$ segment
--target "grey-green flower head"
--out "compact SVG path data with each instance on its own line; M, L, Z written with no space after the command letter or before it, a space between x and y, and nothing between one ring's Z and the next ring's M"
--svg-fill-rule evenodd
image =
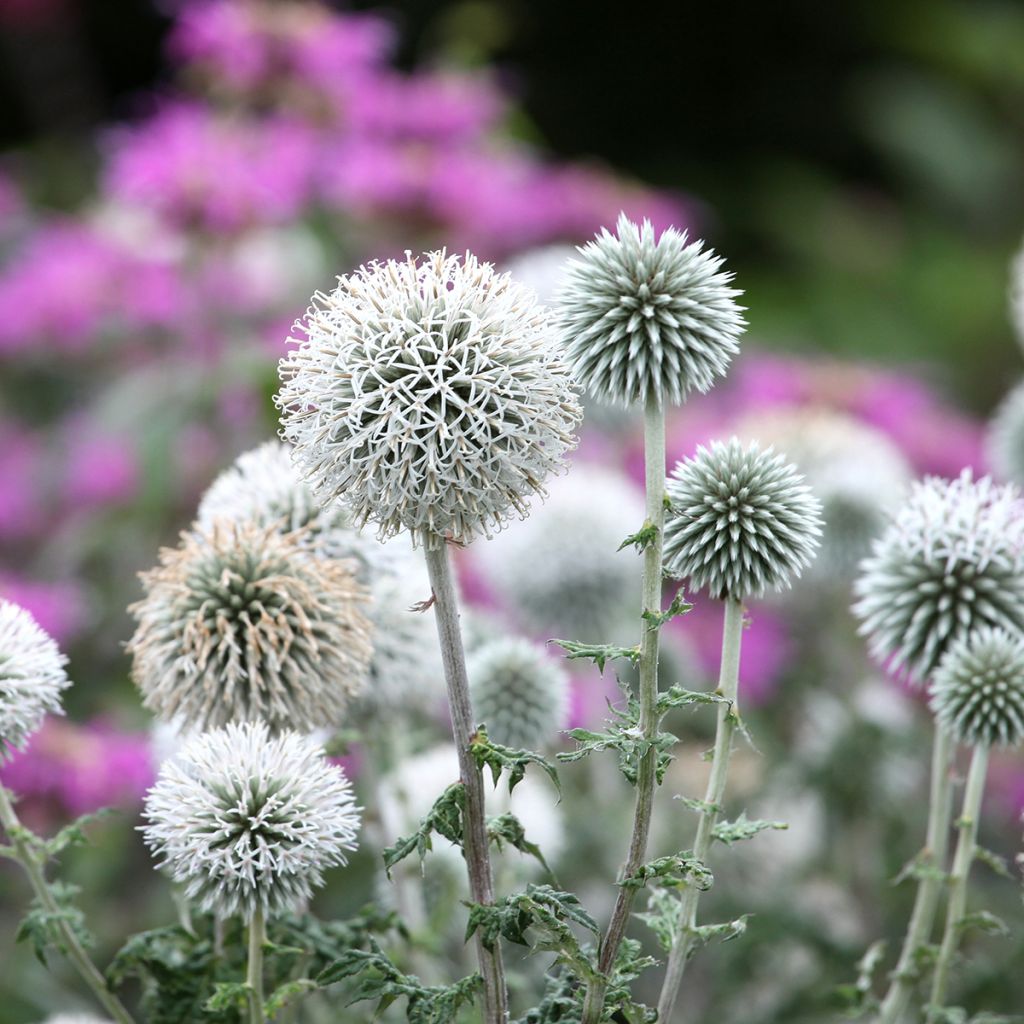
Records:
M637 403L681 404L692 390L706 392L725 372L739 348L738 339L746 325L735 299L741 293L730 286L733 275L722 270L723 260L698 241L687 244L686 234L669 227L658 238L648 220L638 227L623 214L619 218L616 236L606 230L579 250L580 256L572 261L556 307L556 321L569 359L581 383L594 398L621 405Z
M218 521L211 529L186 532L178 549L163 549L159 566L141 576L146 596L130 608L138 624L128 648L133 657L133 678L144 697L144 705L165 721L177 719L184 730L204 729L239 721L264 720L275 730L294 728L306 731L341 724L348 703L363 685L371 652L371 625L363 611L368 594L353 576L353 563L317 557L297 532L282 534L273 526Z
M951 645L981 626L1002 627L1012 632L1024 630L1024 507L1014 486L996 486L988 476L976 481L967 469L954 481L930 477L914 485L909 497L863 563L854 589L858 599L853 607L874 658L919 684L927 681Z
M359 816L350 785L341 768L328 762L318 744L294 731L271 736L264 723L243 723L197 735L162 765L158 779L145 800L144 840L174 880L185 885L187 897L222 918L237 914L248 920L258 908L270 916L301 910L322 881L324 869L345 864L347 851L355 850Z
M936 670L930 696L930 703L939 723L961 742L972 745L1018 746L1024 739L1024 635L990 627L981 627L952 644Z
M712 442L710 448L699 447L695 456L677 465L666 487L670 505L666 515L664 555L667 573L689 581L692 590L706 590L713 597L741 600L788 587L815 556L822 530L821 506L795 467L770 448L763 450L755 442L746 447L735 437L728 442Z
M47 713L61 714L61 691L70 685L64 669L66 658L60 652L55 642L36 622L29 612L12 602L0 599L0 764L11 753L24 748L29 738L39 729Z
M293 444L296 463L322 505L342 499L352 511L356 525L376 522L381 539L409 529L416 541L423 532L433 545L446 535L465 542L499 528L514 515L525 516L530 496L543 492L544 478L560 467L563 454L576 444L573 432L581 417L575 384L554 342L548 317L531 292L468 253L463 259L437 252L417 263L410 254L404 262L373 263L344 278L330 295L318 294L299 331L306 336L280 365L282 387L277 397L284 438Z
M523 638L510 637L495 640L480 647L469 657L467 665L475 718L486 725L489 737L497 743L519 749L538 750L549 747L565 724L568 711L568 677L559 663L548 657L543 649Z
M987 457L996 477L1020 486L1024 485L1024 382L1020 382L1001 402L991 422L987 438Z

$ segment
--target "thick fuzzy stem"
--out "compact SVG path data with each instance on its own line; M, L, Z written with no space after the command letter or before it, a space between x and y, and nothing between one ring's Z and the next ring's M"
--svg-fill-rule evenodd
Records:
M961 816L958 825L960 832L950 879L949 900L943 937L935 969L929 1009L929 1019L944 1007L950 971L959 943L962 923L965 915L968 877L975 855L980 815L987 772L989 750L985 744L975 748L968 775Z
M923 866L936 869L925 874L920 879L910 921L901 954L879 1013L878 1024L900 1024L909 1009L918 977L916 962L919 950L930 940L943 883L937 873L946 869L952 809L952 764L954 745L948 733L936 725L933 750L929 811L925 848L922 860Z
M447 687L453 734L458 753L460 777L465 789L464 831L463 844L472 900L482 906L494 903L493 882L487 837L482 773L469 751L476 726L474 721L459 622L457 600L447 548L441 538L427 533L424 537L424 550L433 596L436 620ZM477 953L484 984L485 1024L505 1024L508 1018L508 999L500 946L496 943L493 949L486 949L478 933L476 939Z
M89 957L73 929L62 915L45 877L42 857L27 839L6 789L0 784L0 821L12 844L15 858L26 872L33 890L40 904L51 917L64 945L64 950L98 1001L117 1024L133 1024L133 1019L118 998L110 990L103 976Z
M254 912L248 928L248 956L246 980L249 992L249 1024L265 1024L263 1000L263 948L266 941L266 929L263 908L257 908Z
M738 683L744 614L742 602L728 597L725 602L721 666L717 692L730 703L719 704L714 749L711 770L699 818L693 853L696 860L707 863L713 839L714 827L718 819L725 793L734 735L739 723L738 696ZM658 1006L659 1020L670 1021L687 962L693 950L700 892L692 886L685 890L681 900L678 918L679 930L670 954Z
M659 633L658 627L644 619L640 646L639 675L640 730L650 747L642 757L638 766L633 826L627 858L622 870L622 879L635 875L645 861L656 786L657 752L654 747L659 725L657 712ZM653 528L644 551L642 611L656 614L661 611L663 538L666 473L665 421L664 410L655 400L649 400L645 408L645 450L646 526ZM620 886L612 916L600 948L599 969L606 977L611 972L629 920L636 888ZM596 1024L601 1020L606 987L601 981L589 983L583 1014L583 1024Z

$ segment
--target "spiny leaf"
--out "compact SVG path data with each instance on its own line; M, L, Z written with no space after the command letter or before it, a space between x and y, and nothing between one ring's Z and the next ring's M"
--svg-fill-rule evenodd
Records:
M593 661L602 675L606 663L613 660L624 659L635 665L640 659L640 645L628 648L609 644L591 644L569 640L553 639L547 642L560 646L566 653L567 660L573 660L584 659Z
M250 986L246 983L234 982L220 982L215 985L213 993L204 1005L204 1010L212 1012L222 1012L232 1010L244 1010L247 1006L251 990Z
M50 839L44 840L42 848L48 858L55 858L66 849L70 847L83 845L89 841L85 831L85 827L95 822L109 817L117 812L115 808L107 807L81 816L61 829Z
M747 922L752 915L746 914L732 921L708 925L695 926L687 930L694 936L702 946L716 940L723 942L730 941L743 935L747 927Z
M765 830L788 830L788 824L783 822L762 820L748 820L743 812L739 818L732 822L721 822L715 825L712 831L712 839L729 846L738 841L749 840Z
M656 526L649 521L645 521L644 525L636 533L626 537L616 550L620 551L630 546L634 547L637 553L641 553L648 547L656 541L658 534L658 530Z
M975 846L974 853L974 859L983 863L990 868L993 872L1002 877L1007 879L1014 880L1014 875L1010 870L1006 859L990 850L980 846Z
M892 881L891 885L896 886L908 879L920 881L928 880L946 882L949 878L949 873L936 866L928 850L922 850L904 866Z
M673 798L679 801L689 809L701 813L712 813L716 814L720 813L723 809L721 805L683 795L677 795Z
M496 787L503 771L509 771L508 784L510 795L515 787L525 776L526 769L529 764L535 764L545 772L561 798L561 787L556 768L544 756L532 751L508 747L489 740L485 727L479 726L471 741L470 752L481 769L487 767L491 771L493 783Z
M274 990L268 997L265 1003L266 1016L272 1019L285 1007L296 1002L304 996L319 989L320 985L313 979L305 978L286 982Z
M682 588L675 595L668 608L659 612L646 610L642 612L642 618L648 625L648 629L657 630L671 620L692 610L693 605L684 599Z
M970 930L977 930L985 934L1005 937L1012 934L1011 930L1005 921L993 913L982 910L965 915L956 928L962 934Z
M16 933L16 941L29 941L39 962L46 963L46 951L51 948L66 956L68 946L61 928L62 924L68 926L83 946L91 945L91 937L86 927L83 913L73 902L80 888L57 881L48 883L49 891L56 905L56 911L49 911L35 896Z
M714 880L712 873L702 862L688 853L681 853L658 858L642 865L635 873L622 879L618 884L621 888L632 889L643 888L653 881L664 887L675 887L692 886L701 891L706 891L712 887Z
M674 685L667 690L659 694L656 707L659 714L663 715L672 709L698 705L721 704L732 704L727 698L716 692L691 691L683 688L678 685Z
M489 818L487 822L487 832L489 840L501 850L503 841L524 853L535 858L550 875L550 869L538 845L527 840L523 825L513 813L506 813L496 817Z
M682 932L682 926L680 920L680 901L677 891L652 885L649 890L648 903L648 911L633 915L652 930L659 945L664 952L670 953Z
M465 787L460 781L448 786L422 821L416 832L409 836L400 838L382 852L387 877L395 866L415 851L422 860L432 847L431 834L435 833L461 847L463 834L463 814L465 806Z

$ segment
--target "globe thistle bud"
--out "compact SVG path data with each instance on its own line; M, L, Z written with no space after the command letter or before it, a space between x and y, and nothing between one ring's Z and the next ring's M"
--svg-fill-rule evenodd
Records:
M66 658L60 652L55 642L35 621L29 612L12 602L0 599L0 764L13 752L24 748L28 740L40 727L47 713L61 713L61 691L70 685L64 669Z
M628 622L631 632L640 600L640 582L631 550L618 550L624 539L642 526L645 514L643 495L628 478L619 473L585 464L574 465L568 475L553 482L546 502L524 523L514 525L497 537L472 549L488 584L515 615L524 628L548 636L606 639L619 627Z
M723 260L698 241L687 244L686 234L669 227L657 239L650 221L639 227L622 214L618 220L616 237L606 230L579 250L580 257L571 262L555 316L569 360L588 393L599 399L622 405L655 399L658 403L681 404L691 390L706 392L727 369L746 324L734 299L741 293L729 286L733 275L722 270Z
M559 467L562 454L576 443L572 432L582 417L570 373L552 343L547 316L532 293L467 253L464 259L433 252L420 264L412 258L361 267L329 295L317 294L300 330L306 337L280 365L282 388L277 398L284 437L294 445L296 462L322 505L344 499L358 525L375 521L382 539L405 529L467 541L500 526L514 513L525 515L529 495L542 492L544 477Z
M319 745L293 731L271 736L265 723L235 723L191 738L178 755L165 762L145 802L144 840L174 880L185 885L188 898L221 917L239 914L248 921L259 908L268 916L300 910L323 881L323 870L346 863L346 852L355 849L359 819L350 784L341 768L326 761Z
M918 683L927 680L951 645L970 632L985 625L1016 631L1024 630L1024 506L1013 486L997 486L987 477L976 481L967 469L956 481L928 478L914 485L908 499L864 561L854 588L858 599L853 607L875 658Z
M275 730L291 727L306 731L339 724L347 704L362 686L371 653L371 626L362 608L368 594L353 576L351 563L317 558L297 533L286 534L251 523L216 523L211 530L197 529L183 535L179 548L161 551L161 565L141 576L147 595L130 608L139 624L128 648L133 656L133 678L144 697L144 705L163 720L178 719L185 730L210 728L231 722L263 719Z
M973 745L993 745L1016 746L1024 740L1024 635L984 626L960 638L950 646L935 673L929 702L940 724L961 742Z
M821 507L794 466L770 448L762 451L756 442L745 447L735 436L728 443L712 442L710 448L699 447L694 457L677 464L666 487L670 505L666 514L664 558L667 573L688 580L694 590L706 589L711 597L741 599L762 596L766 590L786 588L816 554L822 529Z
M560 665L548 657L543 649L522 638L511 637L496 640L484 645L471 654L467 664L472 700L476 719L485 724L490 738L498 743L518 749L538 750L549 746L566 721L568 710L568 677Z
M991 423L987 438L987 454L989 462L996 476L1019 486L1024 484L1024 381L1008 393L997 409Z

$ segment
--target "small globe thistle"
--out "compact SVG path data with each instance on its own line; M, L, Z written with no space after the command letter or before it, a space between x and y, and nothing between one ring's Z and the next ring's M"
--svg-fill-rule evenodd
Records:
M567 476L552 483L547 501L524 523L516 524L497 537L472 549L485 580L525 629L548 636L603 639L628 621L631 631L640 599L639 576L631 550L618 550L626 537L636 532L645 520L644 496L627 477L619 473L582 463L574 465Z
M870 426L842 414L824 409L791 408L773 410L743 418L735 432L742 438L783 451L799 467L809 487L822 504L824 528L819 551L810 568L808 577L819 585L848 586L862 560L908 490L912 473L904 456L886 436Z
M548 657L543 649L522 638L512 637L494 640L472 652L467 664L475 718L486 725L489 737L497 743L519 749L538 750L550 745L557 733L565 724L568 712L568 677L560 665Z
M1007 394L997 409L991 423L987 438L987 456L994 473L1000 478L1018 485L1024 485L1024 381Z
M143 834L146 842L176 883L185 884L187 897L197 901L201 908L223 917L239 914L248 921L259 908L268 916L300 910L323 881L323 870L346 863L346 852L355 850L359 816L350 784L341 768L326 761L319 745L293 731L271 736L264 722L234 724L192 737L178 755L165 762L145 801Z
M727 369L746 324L734 299L741 293L729 285L733 275L722 270L723 260L698 241L688 244L686 235L668 227L658 239L649 221L639 227L621 214L615 237L606 230L579 250L580 257L571 262L555 316L569 360L588 393L599 399L622 405L655 399L659 404L681 404L691 390L706 392Z
M689 581L694 590L706 589L712 598L742 599L762 596L768 588L778 590L791 585L791 576L799 576L815 555L822 530L821 507L794 466L770 448L763 451L756 442L745 447L735 436L727 443L714 441L709 448L699 447L694 457L678 463L666 487L670 505L666 514L664 556L666 573Z
M961 742L973 745L992 745L1015 746L1024 741L1024 635L990 627L982 627L958 639L949 647L935 674L930 696L930 704L940 724Z
M283 385L277 398L284 438L292 443L297 465L323 505L341 499L351 508L356 526L375 521L382 539L408 528L416 542L420 532L467 541L500 526L513 514L525 515L529 495L542 492L544 477L560 466L562 454L576 443L572 432L582 417L570 373L553 345L547 316L531 292L467 253L464 259L437 252L417 261L373 263L344 278L330 295L317 294L304 322L296 326L306 337L279 366Z
M236 721L263 719L275 730L289 727L307 731L339 723L349 701L362 687L371 653L371 624L361 608L368 595L352 574L352 563L317 558L297 533L281 534L272 526L219 522L209 530L197 529L182 535L180 547L161 551L161 565L141 576L147 596L129 608L139 624L128 648L133 657L133 678L144 697L144 705L164 721L178 719L184 729L204 729Z
M29 612L12 602L0 599L0 764L12 752L23 749L31 735L39 729L47 713L61 714L61 691L70 685L64 669L67 659L60 652L55 642L35 621Z
M987 477L976 481L967 469L954 482L931 477L915 484L906 502L863 562L854 590L858 598L853 608L874 657L917 683L928 679L950 646L971 631L986 625L1016 631L1024 630L1024 506L1013 486L997 486Z

